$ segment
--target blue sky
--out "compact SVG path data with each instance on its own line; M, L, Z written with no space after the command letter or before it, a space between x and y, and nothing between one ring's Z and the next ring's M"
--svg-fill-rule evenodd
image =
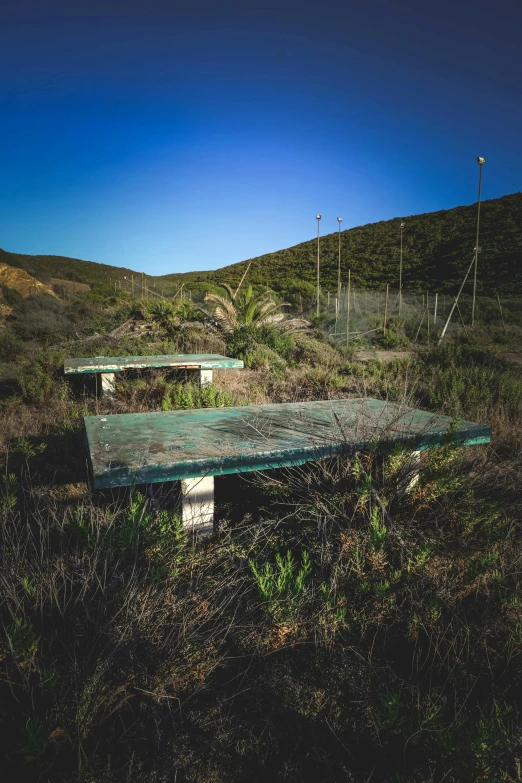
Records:
M419 2L298 3L222 4L182 4L159 2L69 2L25 0L0 0L0 173L0 248L14 252L63 255L134 268L152 274L215 268L305 241L316 234L315 213L323 213L322 234L336 230L339 215L344 228L394 217L447 208L476 201L477 155L485 156L483 198L493 198L522 189L522 106L519 81L522 73L522 53L518 39L522 15L514 3L459 2L444 0L423 11Z

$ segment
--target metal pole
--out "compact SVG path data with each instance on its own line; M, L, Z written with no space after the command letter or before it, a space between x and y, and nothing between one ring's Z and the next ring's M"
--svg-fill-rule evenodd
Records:
M438 295L438 293L437 292L435 295L434 313L433 318L433 323L435 326L437 315Z
M317 223L317 304L316 313L318 317L320 314L320 222L322 215L318 214L316 217Z
M476 232L475 255L474 277L473 292L472 305L471 326L474 327L475 315L476 295L477 273L478 263L479 241L480 210L482 174L482 168L485 162L485 159L481 157L477 157L477 162L479 166L478 202L477 209L477 223Z
M399 282L399 316L401 315L402 309L402 280L403 258L403 231L406 223L400 223L400 259Z
M426 300L427 322L427 340L429 346L430 338L430 329L429 308L429 295L427 290L426 295Z
M336 321L339 313L340 306L341 288L341 226L342 218L338 217L337 219L338 223L338 280L337 303L337 310Z
M386 333L387 318L388 304L389 288L389 284L387 284L386 289L385 309L384 314L383 326L383 330L384 336Z
M445 335L448 326L451 320L454 311L458 304L458 300L466 282L473 265L475 262L475 257L471 263L469 267L463 280L458 293L451 308L449 315L444 326L439 339L438 344L440 346Z
M503 313L499 295L498 290L497 292L497 296L500 312L501 317L504 331L506 334L506 328L503 316Z
M346 344L348 345L349 338L350 322L350 299L351 277L351 271L349 268L348 275L347 298L347 310L346 333Z

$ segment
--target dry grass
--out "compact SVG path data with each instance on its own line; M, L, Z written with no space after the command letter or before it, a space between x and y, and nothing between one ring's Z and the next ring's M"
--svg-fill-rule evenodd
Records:
M124 492L88 494L81 421L84 414L160 409L166 386L161 372L123 380L114 403L64 384L41 404L22 402L8 383L0 407L2 475L0 490L0 699L5 706L0 743L0 768L7 781L19 777L56 783L131 783L144 780L234 783L241 780L368 781L375 783L452 783L520 780L522 615L522 415L514 376L498 380L502 374L482 356L454 355L455 369L469 365L468 383L450 387L452 397L442 401L450 413L460 403L465 417L493 425L492 446L460 451L443 449L425 457L421 486L407 498L399 491L401 456L386 464L372 451L265 476L223 477L218 493L221 534L203 545L186 539L172 511L159 516L141 497ZM215 388L250 404L372 395L427 408L430 391L448 383L447 356L363 366L351 364L342 356L320 363L315 355L295 367L214 372ZM187 342L187 349L226 353L211 334L204 345Z

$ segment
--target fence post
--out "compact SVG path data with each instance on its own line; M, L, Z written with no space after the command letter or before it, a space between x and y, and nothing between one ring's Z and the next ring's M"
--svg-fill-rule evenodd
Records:
M349 338L350 320L350 299L351 277L351 270L349 270L348 273L347 299L347 310L346 333L346 344L348 345Z
M497 296L500 312L501 317L504 331L506 334L506 329L504 320L503 315L500 299L498 291L497 292Z
M384 335L386 334L387 318L388 305L389 289L389 284L387 284L386 289L385 307L384 314L383 327L383 331Z
M426 293L426 302L427 324L427 342L429 346L430 340L430 329L429 308L429 295L427 290Z

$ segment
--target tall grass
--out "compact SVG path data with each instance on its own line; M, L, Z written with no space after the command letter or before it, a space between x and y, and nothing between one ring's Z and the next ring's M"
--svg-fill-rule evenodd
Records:
M311 335L265 346L282 361L275 373L267 365L221 376L209 388L153 373L121 380L116 401L97 400L93 389L72 387L60 378L59 360L44 354L12 364L1 388L0 423L3 450L0 467L0 768L3 778L67 782L191 781L195 783L250 780L414 782L521 781L520 661L522 654L522 454L521 370L475 345L460 343L387 364L357 364ZM446 447L423 456L421 483L406 496L408 454L398 449L384 458L372 449L289 471L229 478L216 486L220 535L199 545L185 535L174 504L161 512L140 488L95 494L87 490L81 416L91 413L366 395L397 400L494 425L493 446L464 450Z

